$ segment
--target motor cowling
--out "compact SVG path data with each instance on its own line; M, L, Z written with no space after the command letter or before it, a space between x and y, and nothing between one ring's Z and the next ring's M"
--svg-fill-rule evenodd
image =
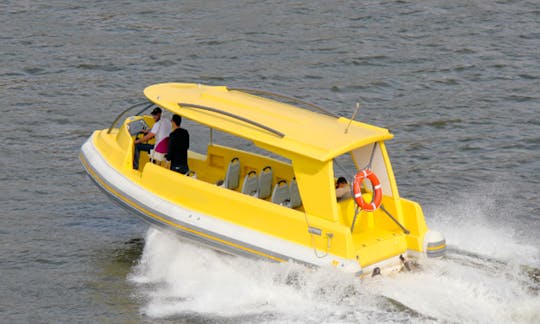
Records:
M446 243L445 238L442 233L433 230L429 230L424 236L423 249L424 252L427 257L430 258L440 257L444 255L446 251Z

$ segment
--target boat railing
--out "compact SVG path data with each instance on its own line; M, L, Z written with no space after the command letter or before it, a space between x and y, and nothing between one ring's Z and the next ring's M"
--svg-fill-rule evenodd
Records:
M247 123L265 130L275 135L284 138L285 134L279 131L257 122L251 120L241 116L215 108L211 107L194 104L188 103L177 103L181 107L189 107L208 111L221 114L230 117L234 118Z
M266 91L254 89L240 88L228 88L229 90L236 91L245 92L250 94L263 95L289 100L293 102L301 104L307 107L310 107L330 116L337 118L340 118L336 114L312 103L299 99L285 95Z
M112 130L116 125L121 118L129 111L135 108L142 106L146 104L148 106L146 106L140 111L135 115L139 115L143 112L155 104L151 103L148 103L148 101L146 101L131 106L126 109L119 114L112 123L110 127L106 133L110 134Z

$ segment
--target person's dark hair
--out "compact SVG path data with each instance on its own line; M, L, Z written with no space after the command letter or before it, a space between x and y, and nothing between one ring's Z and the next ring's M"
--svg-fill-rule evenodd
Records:
M182 119L180 115L176 114L174 115L173 115L171 120L175 123L176 126L180 126Z
M155 107L151 113L151 115L156 115L161 114L162 111L161 108L157 107Z
M338 185L344 183L342 184L346 184L348 183L346 179L344 177L340 177L337 179L337 183Z

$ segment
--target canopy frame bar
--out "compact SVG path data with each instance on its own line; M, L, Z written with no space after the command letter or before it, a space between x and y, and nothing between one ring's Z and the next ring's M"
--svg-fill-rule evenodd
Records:
M279 131L257 122L251 120L241 116L224 111L216 108L200 105L188 103L177 103L181 107L187 107L205 110L208 111L220 114L237 119L257 127L265 130L281 138L285 136L285 134Z

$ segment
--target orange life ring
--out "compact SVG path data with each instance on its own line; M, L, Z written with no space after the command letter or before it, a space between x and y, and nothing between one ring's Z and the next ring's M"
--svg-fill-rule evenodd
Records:
M353 186L354 198L359 207L363 210L368 211L373 211L377 210L380 206L382 201L382 187L380 182L378 178L372 170L368 169L365 169L358 172L355 177ZM362 196L361 188L363 181L367 178L371 183L374 191L372 201L368 203L364 200Z

